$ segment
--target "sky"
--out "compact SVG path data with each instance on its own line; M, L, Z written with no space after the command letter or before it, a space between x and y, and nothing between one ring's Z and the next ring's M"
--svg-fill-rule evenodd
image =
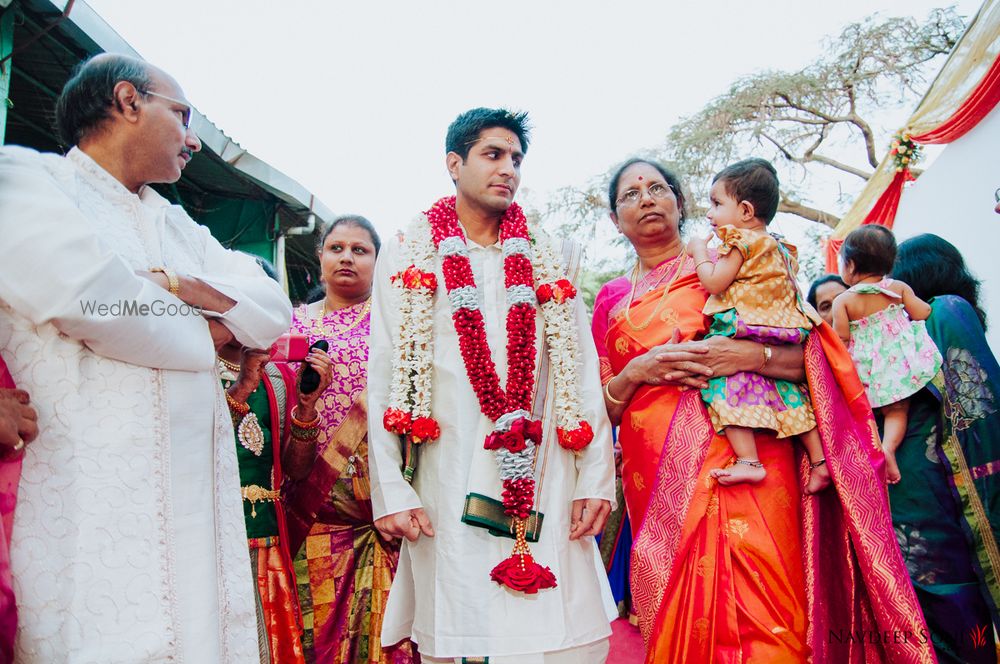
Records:
M551 0L382 2L223 0L86 0L139 54L175 77L198 110L249 151L300 182L336 213L362 213L386 233L401 227L440 196L454 192L444 166L445 129L458 113L476 106L504 106L528 111L535 131L522 169L522 195L538 206L562 186L584 186L633 153L662 144L668 128L726 90L736 78L767 69L798 70L822 53L824 38L869 15L924 17L946 0L841 0L821 3L798 0L687 2L612 2ZM962 15L973 16L980 2L961 0L955 4Z

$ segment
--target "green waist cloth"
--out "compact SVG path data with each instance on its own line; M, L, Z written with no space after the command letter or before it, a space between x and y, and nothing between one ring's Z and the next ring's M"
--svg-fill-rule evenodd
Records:
M504 508L501 501L475 493L471 493L467 495L462 521L467 524L485 528L493 535L514 539L515 535L511 517L504 514ZM527 521L526 538L528 542L537 542L544 517L543 513L532 511Z

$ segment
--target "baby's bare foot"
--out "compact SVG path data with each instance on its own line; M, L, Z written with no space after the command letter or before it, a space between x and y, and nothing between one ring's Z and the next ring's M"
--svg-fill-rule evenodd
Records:
M743 483L757 483L763 480L766 476L766 471L762 464L756 459L738 459L735 463L725 468L714 469L710 471L710 475L718 480L719 483L725 486L733 485Z
M804 491L806 495L812 495L821 491L831 484L831 476L827 465L825 459L818 462L810 464L810 474L808 483Z

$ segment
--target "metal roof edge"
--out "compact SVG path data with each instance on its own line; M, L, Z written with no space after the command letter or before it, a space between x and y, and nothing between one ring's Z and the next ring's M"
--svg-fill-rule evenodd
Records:
M335 216L326 205L297 181L244 149L197 109L193 107L194 115L192 123L200 140L224 161L249 179L256 185L290 206L304 208L307 213L315 214L320 221L328 222ZM127 42L84 0L76 0L67 20L102 51L126 54L143 59L141 55ZM65 9L66 2L57 4L49 0L32 0L32 6L47 5L60 14Z

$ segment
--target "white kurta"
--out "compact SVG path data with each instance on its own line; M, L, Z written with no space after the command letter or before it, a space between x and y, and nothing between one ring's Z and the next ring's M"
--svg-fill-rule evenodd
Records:
M562 650L603 639L610 634L609 620L617 616L593 536L569 542L571 500L594 497L614 502L614 473L610 428L602 398L597 358L583 306L577 301L576 311L582 363L580 387L585 413L595 432L594 441L577 457L557 445L550 407L546 408L545 435L536 468L536 480L544 468L539 509L545 516L539 542L530 544L536 560L554 571L559 587L528 596L509 591L490 579L490 569L510 555L514 541L461 522L466 495L472 490L483 492L483 486L472 486L470 476L489 476L488 494L498 499L501 486L492 458L494 453L481 449L493 423L483 415L463 363L440 268L437 260L438 289L434 307L434 364L432 413L441 426L441 439L421 447L417 475L411 488L400 472L402 460L398 438L385 430L381 421L388 402L392 359L391 339L399 321L390 276L403 269L398 241L384 246L375 271L369 363L369 450L374 517L423 506L432 522L436 536L403 543L399 566L389 597L382 633L383 643L394 643L411 636L421 652L434 657L502 656ZM502 255L499 245L481 247L469 241L470 262L478 287L488 341L503 385L506 377L506 313ZM540 311L536 318L538 354L542 354L543 325Z
M39 415L40 436L26 451L13 533L12 563L20 622L16 647L18 662L249 662L258 659L256 621L232 428L215 369L215 355L206 320L200 315L169 315L182 302L134 271L162 265L202 279L238 303L220 317L244 345L266 347L289 327L291 307L284 293L249 257L225 250L208 232L149 188L134 196L79 149L64 157L6 147L0 154L0 351L18 385L29 391ZM150 306L149 315L102 315L86 305L133 303Z

